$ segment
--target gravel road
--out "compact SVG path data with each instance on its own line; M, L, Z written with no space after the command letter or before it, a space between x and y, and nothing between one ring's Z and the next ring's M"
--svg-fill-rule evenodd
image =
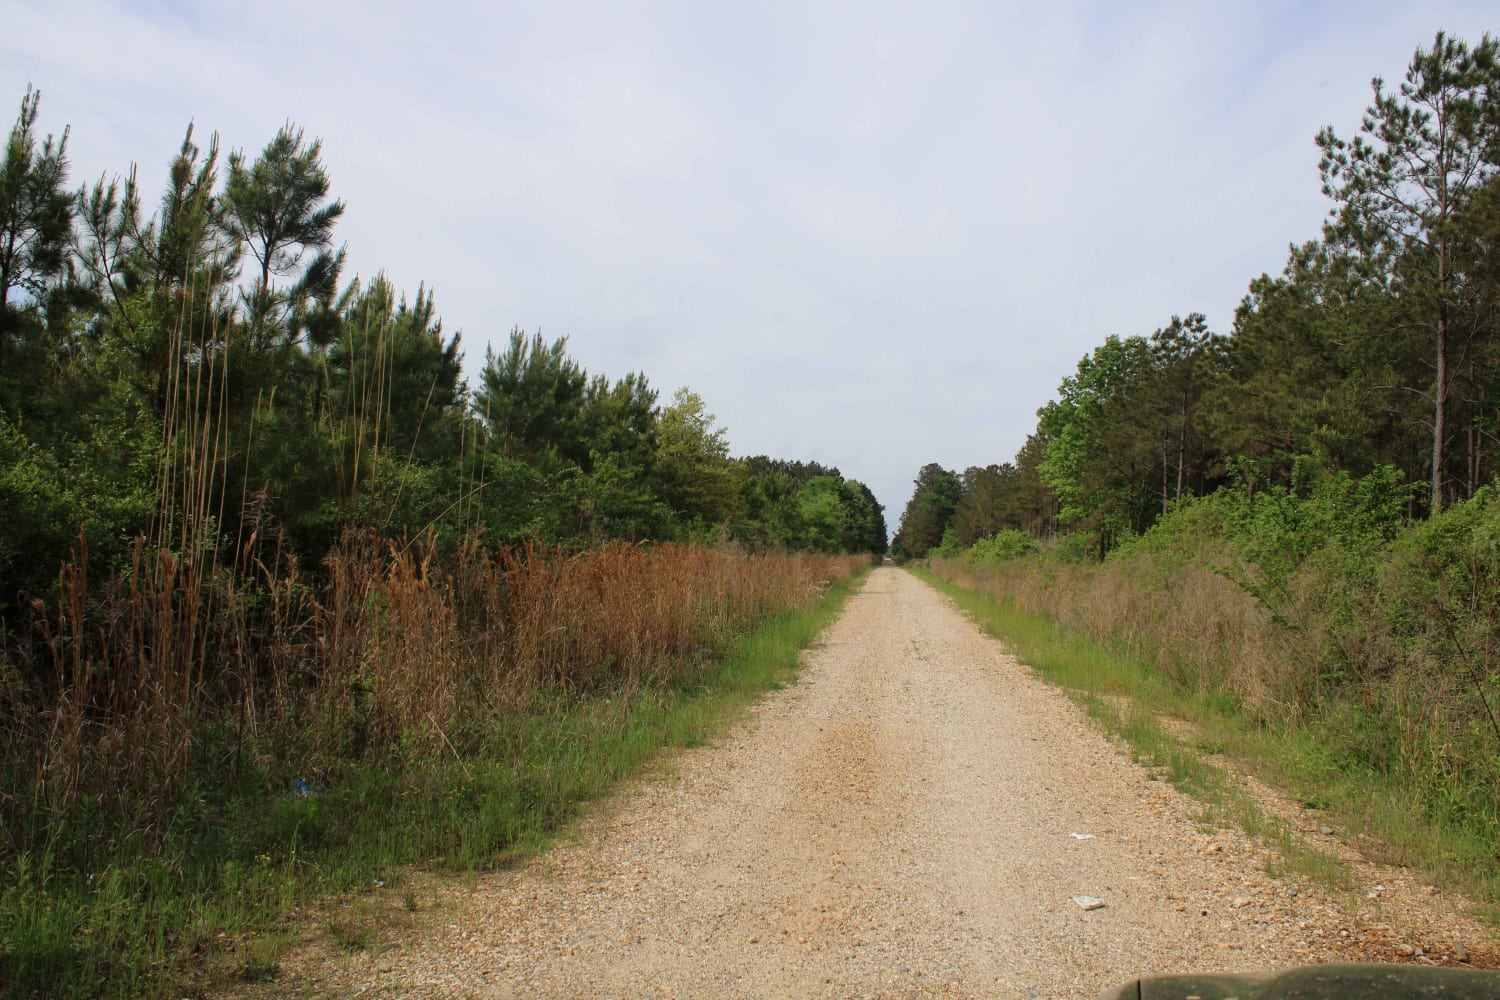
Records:
M1350 958L1393 958L1398 947L1442 960L1463 935L1467 953L1485 949L1484 932L1413 877L1408 891L1433 900L1403 926L1361 891L1334 897L1311 885L1268 876L1265 849L1236 833L1200 829L1197 805L1150 775L1090 725L1067 697L1037 680L933 590L902 570L877 570L806 659L799 684L764 699L741 725L713 745L680 754L660 772L592 810L569 840L524 868L467 881L427 879L421 913L404 915L395 896L364 904L388 909L376 948L350 957L317 940L287 958L274 992L522 997L1089 997L1140 974L1176 971L1244 971ZM1101 899L1104 906L1085 911L1073 899Z

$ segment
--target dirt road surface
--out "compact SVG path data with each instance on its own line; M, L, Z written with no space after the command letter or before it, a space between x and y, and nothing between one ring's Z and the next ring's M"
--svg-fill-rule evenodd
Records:
M328 941L313 941L286 959L274 993L520 997L1087 997L1138 975L1174 971L1246 971L1341 959L1448 958L1482 948L1486 933L1415 877L1386 872L1381 890L1332 897L1310 884L1268 876L1266 850L1238 834L1199 828L1200 807L1142 769L1093 728L1065 696L1037 680L935 592L902 570L878 569L806 659L799 684L766 698L742 725L713 745L678 755L664 770L597 807L568 841L518 871L426 884L420 913L405 915L397 898L364 903L391 910L370 950L346 956ZM1104 903L1087 911L1074 900L1085 895Z

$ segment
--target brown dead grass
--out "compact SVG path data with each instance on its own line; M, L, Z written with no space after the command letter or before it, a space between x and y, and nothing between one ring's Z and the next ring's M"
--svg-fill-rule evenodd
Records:
M86 550L62 569L62 598L54 609L38 607L32 644L10 650L7 659L50 664L48 683L28 691L31 725L21 717L4 733L9 757L35 777L34 799L63 810L82 795L110 796L124 790L164 804L201 755L205 728L229 735L235 754L298 755L302 769L336 769L399 741L407 748L449 751L475 713L518 711L541 690L597 690L679 680L700 668L741 633L771 614L809 607L831 583L867 564L867 557L764 554L681 544L613 544L580 553L536 547L495 552L471 543L442 558L430 538L411 544L352 534L327 558L323 573L310 580L279 545L244 553L253 576L137 545L135 559L93 598Z

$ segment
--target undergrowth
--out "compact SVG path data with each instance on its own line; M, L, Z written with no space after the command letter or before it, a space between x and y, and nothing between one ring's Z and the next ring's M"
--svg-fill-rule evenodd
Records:
M0 859L0 994L176 996L232 981L264 981L276 975L299 908L338 895L398 884L404 866L478 872L539 851L580 805L637 771L663 749L703 741L733 711L767 689L791 680L798 653L833 616L857 580L853 561L824 563L796 584L776 570L781 596L709 634L691 627L670 670L655 654L637 669L571 673L608 649L583 633L589 616L574 617L570 636L511 629L510 642L534 635L531 657L511 669L511 683L459 701L441 716L400 682L400 672L384 680L367 657L395 656L386 646L368 646L360 722L367 729L359 753L338 764L325 745L310 759L324 766L298 771L289 732L262 720L253 753L242 752L248 738L220 717L203 718L196 746L169 799L154 800L127 785L113 796L83 794L48 814L39 796L13 836L17 849ZM610 615L653 602L649 561L608 579L587 558L533 568L550 590L573 596L575 612L588 588L626 588L607 604ZM369 926L331 921L328 931L341 947L358 952L374 942ZM407 697L425 708L403 726L397 705L382 705L381 693L408 691ZM696 603L694 615L719 616L735 606L721 597ZM444 684L467 692L469 687L427 672L421 699ZM638 647L651 639L620 626L615 641ZM754 571L753 559L730 559L733 573ZM584 581L568 583L567 564L585 572ZM412 663L389 662L391 671L411 671ZM524 669L528 683L518 687L513 671Z
M1230 703L1178 688L1150 663L1124 656L1065 630L1047 616L1021 611L986 593L962 586L920 568L910 567L926 581L950 597L986 631L1005 642L1017 658L1050 683L1064 689L1106 733L1127 743L1136 762L1202 803L1205 826L1237 826L1275 847L1281 859L1278 874L1289 873L1310 878L1334 889L1346 889L1349 884L1347 868L1335 858L1306 844L1284 820L1266 812L1213 757L1226 753L1255 766L1274 743L1253 733ZM1167 731L1159 721L1162 715L1193 721L1196 737L1188 743Z
M1498 506L1487 493L1424 524L1397 532L1387 519L1371 519L1358 489L1346 481L1333 484L1337 505L1316 494L1303 503L1324 509L1300 512L1296 498L1280 494L1259 505L1220 495L1188 505L1101 564L1034 555L1004 560L936 559L925 576L954 596L1051 681L1091 696L1122 696L1153 714L1191 721L1203 745L1229 758L1360 839L1362 851L1387 863L1414 866L1473 899L1488 919L1500 922L1500 831L1494 775L1500 761L1485 704L1496 689L1496 609L1491 600ZM1203 751L1180 745L1141 716L1130 723L1101 720L1147 758L1167 761L1184 787L1211 802L1225 797ZM1233 805L1227 815L1295 855L1302 849L1275 820ZM1315 855L1287 862L1316 874L1329 863ZM1282 522L1318 522L1317 544Z
M1500 915L1500 658L1500 492L1493 485L1421 522L1406 520L1408 489L1390 469L1377 469L1361 479L1308 462L1288 487L1231 488L1180 504L1148 531L1127 541L1102 561L1076 558L1077 545L1043 545L1038 552L971 550L960 557L930 560L937 575L993 596L1008 608L1044 619L1130 664L1133 692L1160 711L1195 721L1208 739L1307 806L1326 811L1331 823L1361 836L1361 849L1380 861L1417 867Z

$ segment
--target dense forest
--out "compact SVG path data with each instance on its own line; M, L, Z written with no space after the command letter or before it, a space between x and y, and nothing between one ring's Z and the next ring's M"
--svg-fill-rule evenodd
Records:
M923 468L892 545L896 555L919 558L942 544L954 552L1007 528L1046 537L1064 533L1099 556L1147 529L1181 501L1229 486L1250 491L1294 487L1322 475L1378 476L1400 497L1403 517L1417 519L1474 496L1496 473L1492 452L1500 447L1500 179L1500 70L1494 38L1473 46L1439 33L1431 48L1419 49L1397 86L1375 79L1373 100L1353 135L1326 127L1316 137L1323 191L1332 203L1321 237L1292 247L1283 273L1254 278L1227 334L1211 331L1201 313L1176 316L1150 334L1110 335L1066 376L1015 460L953 473L934 465Z
M458 334L446 334L430 290L403 295L387 277L349 278L335 231L343 213L315 140L288 123L255 155L185 134L153 210L134 170L70 188L67 132L42 134L40 92L27 90L0 165L0 589L0 991L180 995L177 984L228 964L252 979L275 967L256 942L296 900L357 887L397 866L436 858L473 869L540 840L576 806L664 744L690 738L712 713L694 700L780 682L833 588L886 550L883 510L866 486L818 463L731 455L726 433L698 394L682 388L665 402L641 372L615 379L587 371L559 339L514 329L487 349L474 386L466 381ZM718 676L752 637L759 652L727 679Z
M476 388L465 383L458 335L446 335L430 291L403 296L384 276L347 280L335 228L346 207L332 196L318 141L288 124L255 157L238 150L221 159L217 136L201 147L189 127L155 211L148 214L134 171L73 190L68 187L67 134L40 136L38 92L24 96L0 169L0 497L11 516L0 530L0 614L12 621L31 598L46 597L82 533L96 566L121 565L137 536L177 545L185 525L213 521L205 542L231 553L263 523L275 524L305 566L314 568L352 525L398 536L433 531L447 543L472 535L493 544L727 537L757 548L884 552L882 511L866 487L816 463L730 458L726 436L697 394L681 389L664 405L644 374L593 375L566 352L566 341L513 331L486 353Z
M938 577L994 596L1006 613L1035 614L1124 658L1139 689L1164 690L1163 703L1224 735L1225 742L1270 759L1270 775L1305 803L1342 810L1334 821L1362 831L1387 860L1424 867L1493 906L1500 903L1500 648L1500 288L1500 44L1486 35L1476 46L1439 34L1394 88L1374 80L1374 98L1352 136L1328 126L1315 137L1330 211L1320 238L1293 247L1282 274L1253 279L1228 334L1213 333L1200 313L1175 318L1149 335L1109 336L1065 377L1015 461L956 473L934 464L922 468L891 548L899 560L922 559Z

